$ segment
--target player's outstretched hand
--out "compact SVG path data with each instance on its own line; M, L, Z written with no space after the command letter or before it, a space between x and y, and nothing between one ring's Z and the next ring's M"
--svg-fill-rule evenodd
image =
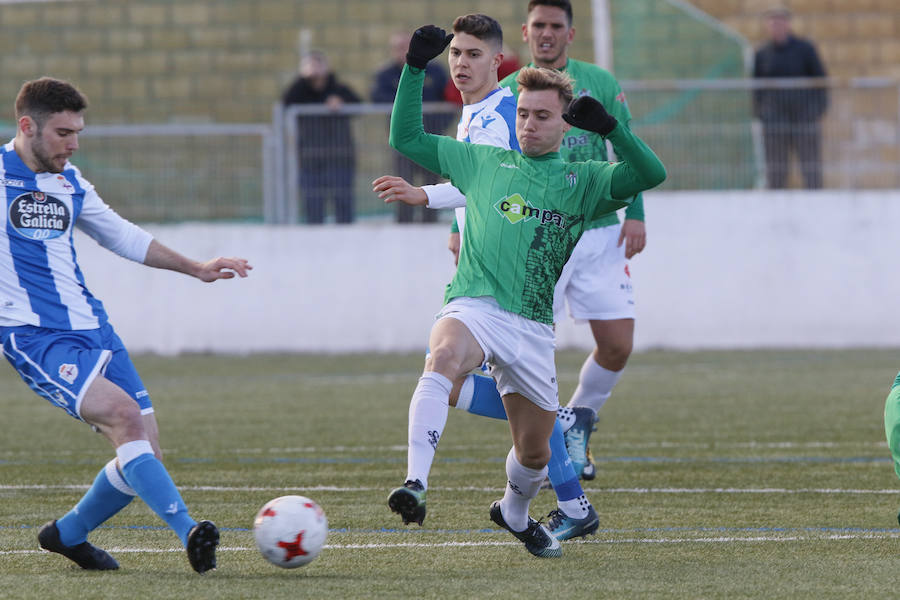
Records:
M200 264L195 276L202 281L207 282L212 282L222 279L232 279L236 274L242 277L247 277L248 273L253 267L249 264L247 260L240 258L231 258L219 257Z
M385 175L373 181L373 191L377 193L379 198L383 199L385 203L390 203L400 201L411 206L427 206L428 198L424 190L420 187L413 186L401 177Z
M425 25L416 30L411 38L406 56L406 61L412 68L425 69L428 62L442 53L454 36L452 33L448 35L443 29L433 25Z
M598 133L604 136L608 135L616 126L617 120L607 112L602 103L589 96L582 96L573 100L562 117L566 122L575 127Z
M394 202L402 202L411 206L424 206L428 204L428 196L422 188L413 185L401 177L394 175L383 175L372 182L372 191L376 193L387 204Z

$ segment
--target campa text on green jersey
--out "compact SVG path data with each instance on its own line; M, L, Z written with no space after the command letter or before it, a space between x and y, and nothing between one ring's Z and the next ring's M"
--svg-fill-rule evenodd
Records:
M494 206L498 213L504 217L512 224L523 222L533 218L539 220L541 224L553 224L561 228L565 227L566 219L565 215L556 211L534 207L529 204L520 194L517 193L510 196L500 199Z

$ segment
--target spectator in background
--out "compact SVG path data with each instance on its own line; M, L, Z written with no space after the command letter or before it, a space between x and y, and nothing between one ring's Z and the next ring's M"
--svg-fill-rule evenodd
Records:
M390 62L376 73L371 95L372 103L393 103L404 64L409 40L409 33L398 31L390 36ZM437 184L441 180L437 175L423 168L394 150L394 159L393 168L396 175L415 185ZM447 73L439 64L432 62L427 65L423 94L423 102L439 102L444 100L444 90L449 81ZM412 206L398 202L396 215L397 223L426 222L435 222L439 212L420 206ZM452 119L452 115L436 113L426 113L424 117L424 126L427 133L443 134Z
M827 89L821 87L814 88L756 89L753 96L754 115L762 121L766 161L768 187L774 189L785 188L788 180L790 153L796 154L806 189L818 189L822 187L821 148L821 119L828 105ZM825 69L813 44L809 41L795 36L791 27L791 12L782 5L765 11L765 18L769 41L760 47L755 54L753 78L787 78L826 77Z
M324 223L326 202L329 197L333 198L335 207L335 219L337 223L351 223L354 219L354 194L355 154L349 114L340 114L344 103L357 103L362 100L354 91L339 81L330 69L327 58L323 53L314 51L302 58L300 66L299 76L284 93L282 101L285 106L296 104L325 104L333 114L304 116L298 116L298 147L301 196L304 200L306 223L319 224Z

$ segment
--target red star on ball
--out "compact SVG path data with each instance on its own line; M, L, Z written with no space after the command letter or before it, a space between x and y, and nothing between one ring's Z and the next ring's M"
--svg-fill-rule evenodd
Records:
M285 550L285 555L284 560L289 560L298 556L303 556L308 554L302 547L302 539L305 531L300 531L293 542L287 542L279 541L277 545Z

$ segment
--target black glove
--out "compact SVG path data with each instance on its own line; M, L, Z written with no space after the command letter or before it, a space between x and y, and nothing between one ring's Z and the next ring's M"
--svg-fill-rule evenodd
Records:
M425 69L428 62L442 53L454 36L451 32L448 36L444 30L433 25L426 25L416 30L411 38L406 56L406 61L412 68Z
M589 96L581 96L571 102L566 112L562 115L564 120L571 125L578 128L598 133L604 136L608 135L616 126L618 122L613 116L609 114L600 102Z

